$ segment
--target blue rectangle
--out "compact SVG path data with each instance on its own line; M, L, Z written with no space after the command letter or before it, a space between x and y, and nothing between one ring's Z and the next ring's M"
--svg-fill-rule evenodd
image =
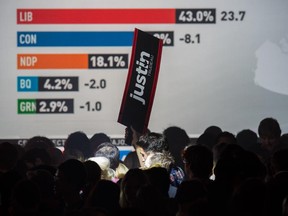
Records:
M132 46L133 32L123 31L115 32L17 32L17 47L43 47L72 46Z
M125 158L128 154L129 152L130 154L131 150L120 150L120 155L119 156L120 160L124 161Z
M30 76L29 78L29 76L25 77L21 76L22 77L17 77L17 91L20 92L29 92L38 91L38 77L34 77Z

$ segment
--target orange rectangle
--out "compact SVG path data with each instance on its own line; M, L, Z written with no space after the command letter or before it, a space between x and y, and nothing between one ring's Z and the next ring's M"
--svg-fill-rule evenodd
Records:
M88 69L88 54L18 54L17 57L17 69Z

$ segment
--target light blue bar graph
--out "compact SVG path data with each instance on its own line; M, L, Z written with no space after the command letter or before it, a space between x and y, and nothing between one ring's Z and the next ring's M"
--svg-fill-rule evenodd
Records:
M38 91L38 77L30 76L18 76L17 79L17 91L20 92L33 92Z

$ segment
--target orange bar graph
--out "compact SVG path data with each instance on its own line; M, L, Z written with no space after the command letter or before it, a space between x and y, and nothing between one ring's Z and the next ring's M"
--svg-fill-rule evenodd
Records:
M17 69L88 69L88 54L18 54L17 57Z

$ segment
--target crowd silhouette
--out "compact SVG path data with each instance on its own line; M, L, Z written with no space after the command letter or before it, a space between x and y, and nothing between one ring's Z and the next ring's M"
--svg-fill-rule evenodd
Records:
M155 216L206 216L210 215L233 216L288 216L288 133L283 133L277 120L269 117L262 120L259 124L257 132L245 128L236 134L226 131L217 126L209 126L193 143L184 129L176 126L166 128L162 133L148 131L144 133L139 133L132 127L127 127L125 135L126 144L133 146L134 150L128 154L124 161L120 160L118 147L112 144L109 136L101 132L95 134L90 138L83 132L77 131L68 135L65 143L63 152L57 148L51 140L44 136L35 136L29 139L24 147L7 142L0 143L0 216L18 216L22 215L41 216L120 216L124 215Z

